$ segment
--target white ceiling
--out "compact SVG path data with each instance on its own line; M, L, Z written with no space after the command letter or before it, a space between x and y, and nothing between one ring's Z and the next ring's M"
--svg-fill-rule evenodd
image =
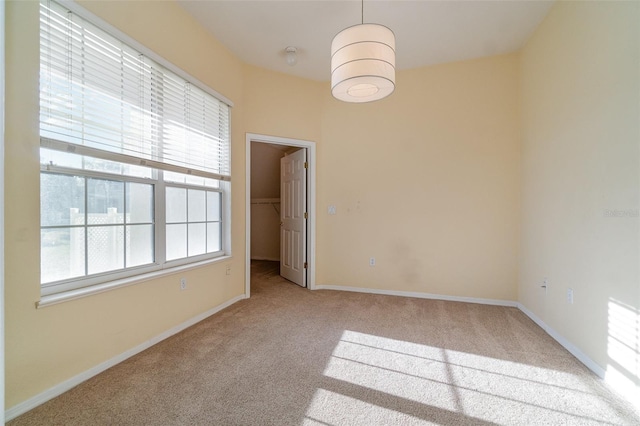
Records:
M329 0L178 0L179 4L190 13L223 44L244 62L261 67L319 81L330 80L330 47L333 37L344 28L361 23L361 2L352 0L333 1ZM437 1L367 0L364 4L364 21L382 24L393 30L396 36L396 55L397 70L514 52L522 47L549 11L554 1L531 1L515 0L493 1L474 0L470 1L446 0ZM298 48L298 63L293 68L286 64L284 50L288 45Z

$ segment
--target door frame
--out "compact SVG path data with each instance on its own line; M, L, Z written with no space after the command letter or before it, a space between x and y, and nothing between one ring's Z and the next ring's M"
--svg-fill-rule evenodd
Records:
M4 232L4 166L5 162L4 151L4 142L5 126L4 122L5 114L5 10L6 4L5 0L0 0L0 200L2 200L2 207L0 207L0 424L4 424L5 418L5 308L4 260L4 247L5 243Z
M246 133L245 188L246 200L245 215L246 233L245 248L245 297L250 298L250 284L251 276L250 272L251 254L251 143L263 143L305 148L307 152L308 171L307 180L307 208L308 212L307 229L307 288L315 291L315 276L316 272L315 263L316 219L315 215L316 211L316 142L310 141L250 133Z

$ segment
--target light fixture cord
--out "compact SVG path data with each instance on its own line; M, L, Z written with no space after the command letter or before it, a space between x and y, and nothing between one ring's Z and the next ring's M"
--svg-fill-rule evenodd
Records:
M364 5L363 7L364 0L361 0L361 23L364 24Z

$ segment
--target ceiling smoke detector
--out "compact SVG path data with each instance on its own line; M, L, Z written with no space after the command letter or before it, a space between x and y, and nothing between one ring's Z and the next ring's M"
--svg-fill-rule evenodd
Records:
M286 61L289 66L295 66L297 63L298 58L297 57L297 49L294 47L290 46L285 49L286 55Z

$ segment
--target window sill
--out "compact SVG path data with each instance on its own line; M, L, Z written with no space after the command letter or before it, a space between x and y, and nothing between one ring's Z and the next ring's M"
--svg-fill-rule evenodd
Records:
M170 268L151 272L86 287L63 292L51 295L42 296L40 301L35 303L37 309L101 293L115 289L132 285L139 283L193 269L213 264L230 260L233 256L228 255L198 262L177 266Z

